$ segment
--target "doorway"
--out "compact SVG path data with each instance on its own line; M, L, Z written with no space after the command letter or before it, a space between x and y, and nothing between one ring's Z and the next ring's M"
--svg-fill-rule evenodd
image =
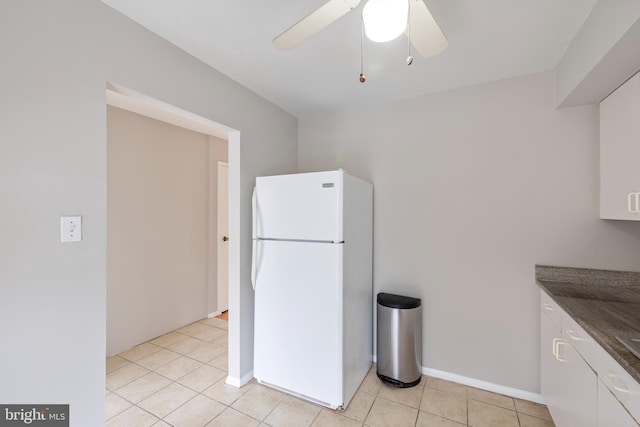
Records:
M148 97L126 88L112 83L108 83L106 96L108 105L133 112L148 117L218 138L226 140L228 144L227 178L228 206L227 236L231 237L225 246L228 261L226 265L227 285L226 289L227 297L227 306L233 314L229 322L228 376L226 382L233 385L239 386L246 382L240 376L240 342L239 338L240 300L239 280L240 256L240 248L238 239L233 240L232 236L239 236L240 220L239 222L240 206L239 190L240 186L240 133L233 129L170 105ZM203 315L207 314L206 310Z

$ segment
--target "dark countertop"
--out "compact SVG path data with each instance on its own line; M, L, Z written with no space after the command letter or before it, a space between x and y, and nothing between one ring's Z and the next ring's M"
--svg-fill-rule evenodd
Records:
M535 265L536 283L564 310L609 354L640 384L640 360L617 340L615 336L640 338L640 272L629 272Z

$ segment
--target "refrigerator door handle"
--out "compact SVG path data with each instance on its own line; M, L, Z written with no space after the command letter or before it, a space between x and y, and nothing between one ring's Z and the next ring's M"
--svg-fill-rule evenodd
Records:
M257 272L257 246L258 242L255 238L252 241L252 251L251 272L251 281L253 290L255 291L256 286Z
M255 291L257 275L257 239L257 200L256 189L254 186L252 197L252 250L251 273L251 281L253 290Z
M255 240L257 237L257 200L256 189L254 186L252 197L252 238Z

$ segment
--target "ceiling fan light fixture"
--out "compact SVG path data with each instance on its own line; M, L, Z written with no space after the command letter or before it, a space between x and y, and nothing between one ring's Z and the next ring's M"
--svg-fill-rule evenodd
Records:
M381 43L393 40L401 35L405 30L407 26L409 6L408 0L369 0L365 5L362 12L362 18L364 23L365 33L370 40Z

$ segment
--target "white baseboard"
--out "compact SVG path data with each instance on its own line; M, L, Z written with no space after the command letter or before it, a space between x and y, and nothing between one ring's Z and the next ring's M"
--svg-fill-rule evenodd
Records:
M212 312L207 315L207 318L213 318L220 315L221 314L223 314L219 311L215 311L217 312Z
M538 403L545 404L544 400L541 394L518 389L505 386L452 373L431 368L421 367L422 374L436 378L450 381L468 386L473 387L516 398L530 401ZM377 363L377 358L374 354L372 362Z
M431 368L422 367L421 370L424 375L454 382L508 396L521 399L544 404L544 400L541 394L518 389L463 376Z
M226 377L225 383L235 387L239 388L251 381L253 378L253 370L251 370L251 371L242 377L240 378L230 376L230 375Z

